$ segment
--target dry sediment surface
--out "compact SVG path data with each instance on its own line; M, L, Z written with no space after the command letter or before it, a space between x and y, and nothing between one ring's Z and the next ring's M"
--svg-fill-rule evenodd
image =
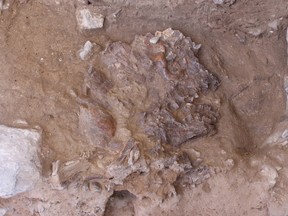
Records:
M112 216L117 215L197 215L210 216L227 215L283 216L288 214L287 135L287 52L286 37L288 4L283 0L272 1L264 0L250 1L246 0L220 1L212 0L138 1L120 0L84 1L0 0L0 65L0 215L86 215Z

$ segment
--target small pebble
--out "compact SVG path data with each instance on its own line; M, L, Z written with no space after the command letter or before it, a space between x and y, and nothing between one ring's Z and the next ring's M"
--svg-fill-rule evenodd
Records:
M193 149L191 149L191 152L193 156L199 158L201 156L200 152L197 151Z
M101 192L102 189L100 184L97 182L89 182L88 187L90 191Z
M156 36L154 37L153 37L148 41L152 44L157 44L158 40L159 42L160 37Z
M227 159L225 162L226 165L230 168L232 168L235 164L234 160L232 159Z
M88 55L91 53L93 46L93 44L89 41L87 41L84 45L82 49L80 50L79 57L83 60L87 59Z
M16 119L18 120L13 121L13 123L19 125L23 126L27 126L28 125L27 121L20 119Z
M281 137L284 139L287 139L288 137L288 130L287 129L282 133Z
M279 24L279 20L275 20L269 23L268 24L269 27L274 30L278 30Z

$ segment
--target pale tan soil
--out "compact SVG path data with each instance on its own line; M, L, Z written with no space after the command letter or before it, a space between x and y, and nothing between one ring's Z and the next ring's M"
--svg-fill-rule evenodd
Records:
M211 178L198 186L179 190L179 199L175 198L156 206L129 197L116 203L121 194L110 200L105 215L116 215L113 207L122 209L118 215L193 215L214 216L218 215L281 216L288 215L288 207L284 205L288 201L287 147L264 145L266 139L276 130L283 132L286 126L287 118L285 111L286 99L283 83L283 79L287 72L286 37L288 3L284 0L271 1L267 0L237 0L235 4L218 6L211 0L139 1L115 1L111 0L95 1L95 5L106 18L103 30L83 32L79 31L75 16L75 10L81 4L76 1L62 1L58 4L51 0L31 0L26 3L16 1L9 1L10 7L2 12L0 20L0 124L18 127L40 127L43 131L43 140L41 153L43 182L36 186L34 191L8 199L0 199L0 207L10 209L6 215L96 215L94 198L98 194L73 188L61 191L50 189L47 178L51 175L51 165L54 160L70 161L86 155L93 155L94 148L86 143L79 131L78 124L79 104L76 99L82 94L84 79L90 62L95 62L95 56L87 61L80 60L77 52L87 40L97 43L103 49L112 41L122 41L131 43L136 35L165 29L171 27L180 31L202 45L198 58L207 69L218 76L221 81L221 85L214 95L220 102L220 117L215 135L194 140L180 146L189 152L192 148L200 153L203 160L214 172ZM263 165L277 169L278 177L275 185L269 183L270 178L262 174ZM278 29L274 30L267 26L270 22L280 18ZM262 35L254 36L248 33L256 28L263 30ZM27 121L28 126L19 125L18 119ZM121 9L115 20L111 14ZM233 159L234 166L229 163L226 159ZM131 209L121 208L124 204Z

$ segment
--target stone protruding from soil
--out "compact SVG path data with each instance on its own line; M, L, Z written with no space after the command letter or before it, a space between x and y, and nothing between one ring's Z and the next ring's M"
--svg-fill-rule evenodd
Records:
M80 123L80 128L82 132L87 138L90 144L94 145L100 148L105 148L115 133L116 124L114 118L107 112L102 108L100 106L90 107L86 107L82 106L80 110L80 117L79 115Z
M13 128L2 125L0 125L0 198L6 198L11 197L17 194L31 190L40 178L39 167L40 169L40 162L38 157L38 153L39 147L41 140L41 134L39 131L32 129L23 129Z
M99 29L103 28L104 22L104 16L101 14L95 11L91 8L79 8L76 13L76 17L78 24L78 25L81 30L88 30Z
M79 52L79 55L80 59L85 60L87 59L91 51L92 51L93 45L90 41L86 41L83 47Z

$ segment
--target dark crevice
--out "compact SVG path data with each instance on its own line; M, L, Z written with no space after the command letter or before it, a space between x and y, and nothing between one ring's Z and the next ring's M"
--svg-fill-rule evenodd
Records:
M113 195L110 197L107 203L105 211L104 216L116 216L121 215L130 216L134 216L135 214L133 201L137 198L134 194L131 193L127 190L121 190L119 191L114 191Z

